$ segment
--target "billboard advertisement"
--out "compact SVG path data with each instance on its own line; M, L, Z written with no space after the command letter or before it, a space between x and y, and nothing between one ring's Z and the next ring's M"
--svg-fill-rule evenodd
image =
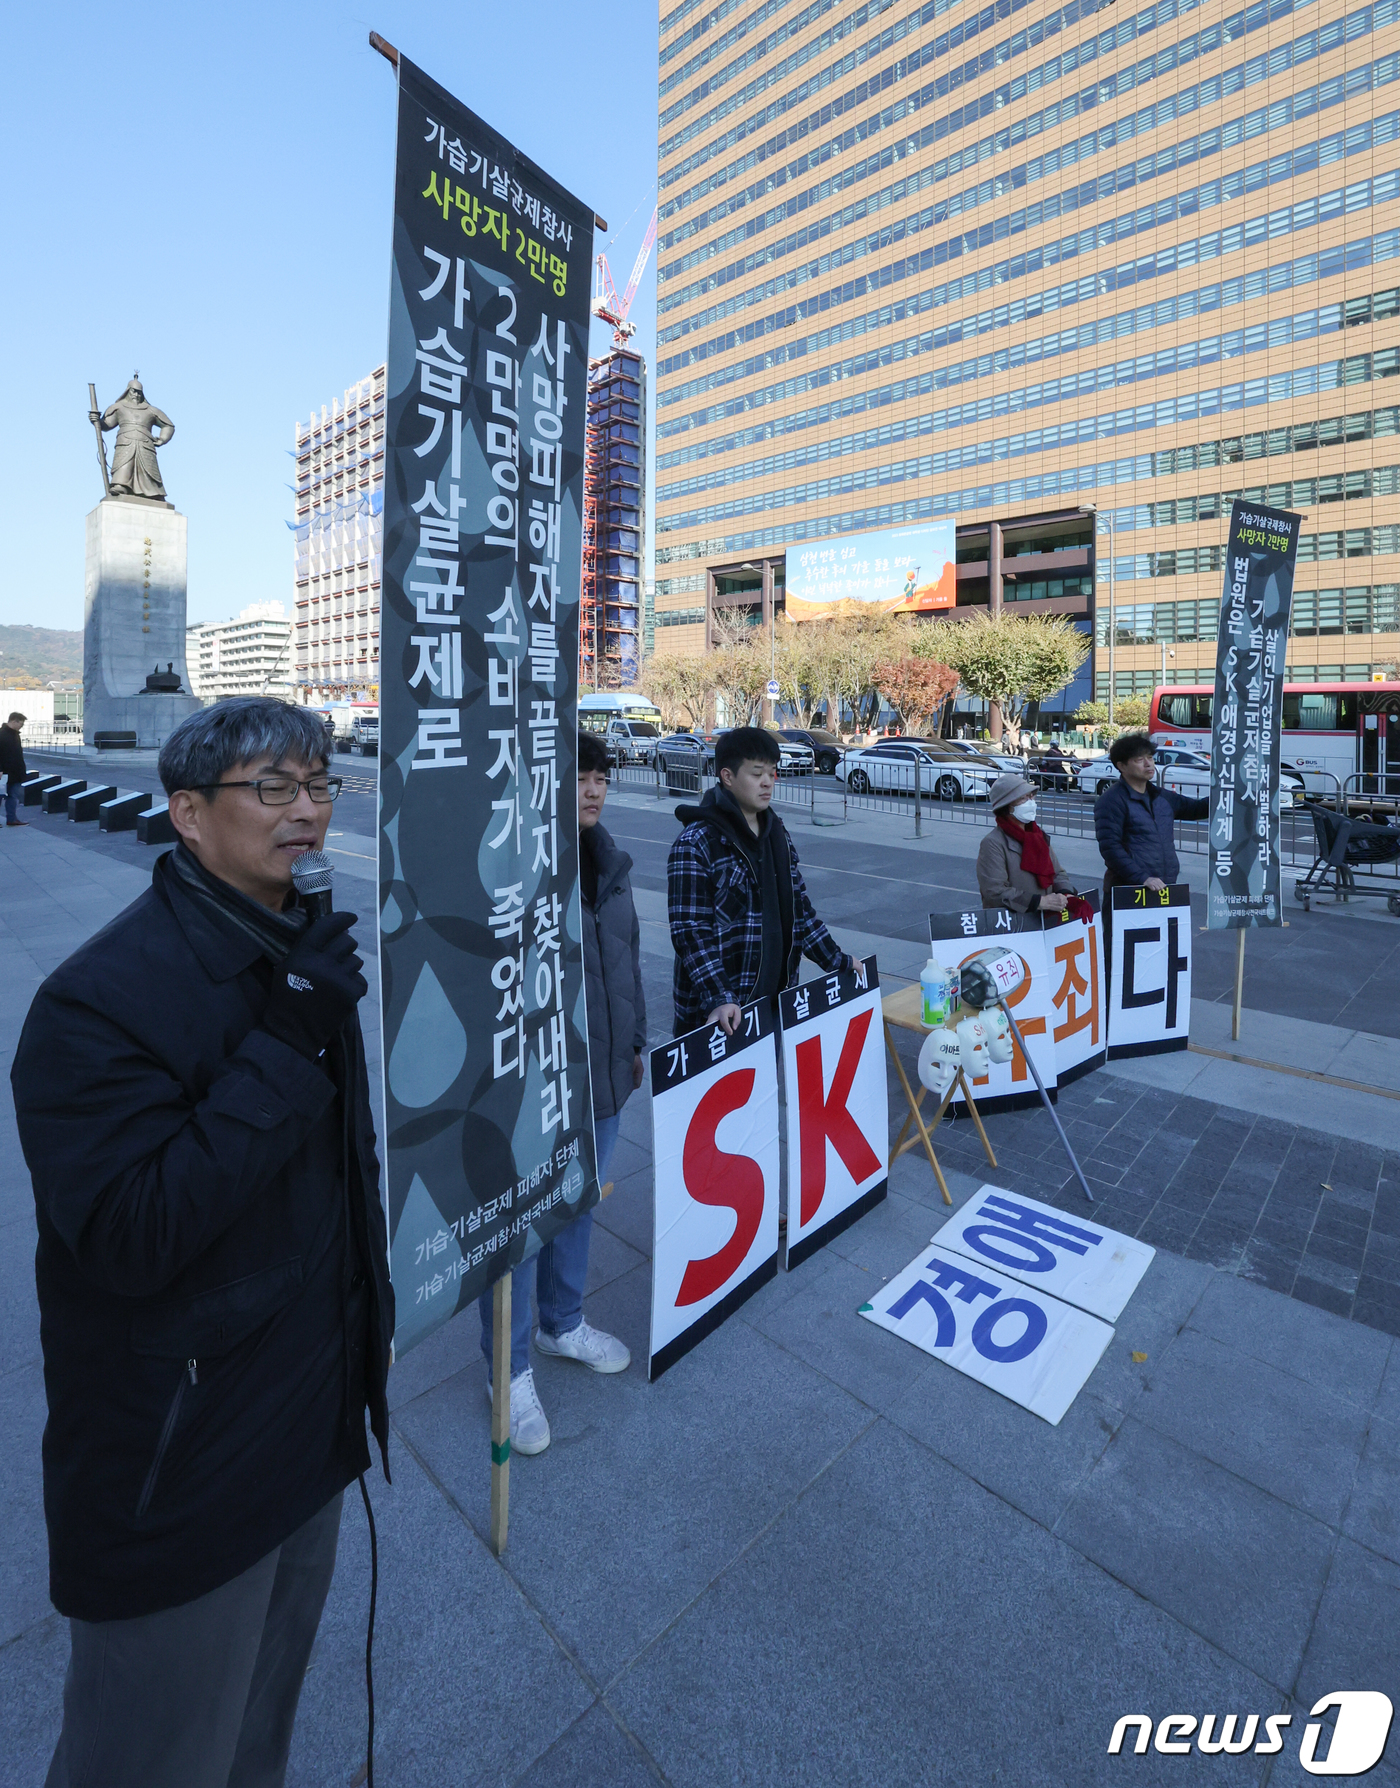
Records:
M887 612L932 612L952 609L956 602L956 517L946 517L923 524L812 541L789 548L786 555L786 610L789 621L806 621L827 617L843 602L864 602Z

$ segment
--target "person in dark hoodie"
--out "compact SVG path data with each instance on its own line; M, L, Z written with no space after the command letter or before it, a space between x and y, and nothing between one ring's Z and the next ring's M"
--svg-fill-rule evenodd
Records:
M632 863L599 822L607 790L607 753L601 740L590 732L579 734L577 759L582 920L590 1069L598 1179L604 1182L618 1134L622 1106L643 1081L647 1012L640 968L639 925L628 878ZM583 1211L532 1259L512 1274L511 1449L532 1456L550 1444L550 1429L536 1389L529 1359L532 1281L539 1310L536 1350L548 1356L572 1359L603 1375L625 1371L631 1354L623 1341L588 1324L583 1315L593 1211ZM491 1292L479 1299L483 1348L491 1376L494 1372Z
M742 1006L794 984L803 954L829 972L852 967L852 959L841 951L813 909L800 872L798 856L784 825L770 809L781 756L776 738L758 727L741 727L721 734L714 750L718 780L697 805L680 805L675 811L684 828L672 846L668 862L668 916L674 952L674 1034L679 1035L709 1022L731 1034L739 1027Z

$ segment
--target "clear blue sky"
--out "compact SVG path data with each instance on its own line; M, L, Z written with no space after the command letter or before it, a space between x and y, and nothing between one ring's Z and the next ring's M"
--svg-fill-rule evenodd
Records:
M626 280L655 198L657 9L641 0L606 8L554 0L425 5L408 0L228 5L56 1L9 14L0 143L4 329L11 395L0 441L0 483L11 520L0 586L0 622L74 628L83 625L84 517L102 494L86 383L108 404L138 366L149 399L172 417L178 433L160 458L169 497L189 518L189 619L223 619L250 602L291 596L291 442L295 423L380 362L385 350L395 94L394 72L366 43L374 27L601 214L616 237L607 250L619 289ZM654 258L634 308L638 346L653 359ZM593 351L605 347L608 333L595 323Z

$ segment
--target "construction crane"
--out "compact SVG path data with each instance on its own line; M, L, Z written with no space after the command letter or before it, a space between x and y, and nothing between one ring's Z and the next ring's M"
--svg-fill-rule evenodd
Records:
M656 239L657 227L657 210L655 206L624 293L619 300L605 253L599 252L596 258L595 290L591 306L591 313L614 328L613 341L615 347L624 348L637 327L627 319L646 263Z

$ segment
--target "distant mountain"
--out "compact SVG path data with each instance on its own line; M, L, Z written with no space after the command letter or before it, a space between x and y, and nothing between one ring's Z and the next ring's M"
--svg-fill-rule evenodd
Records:
M19 625L0 625L0 688L45 688L49 682L82 683L82 630L61 630Z

